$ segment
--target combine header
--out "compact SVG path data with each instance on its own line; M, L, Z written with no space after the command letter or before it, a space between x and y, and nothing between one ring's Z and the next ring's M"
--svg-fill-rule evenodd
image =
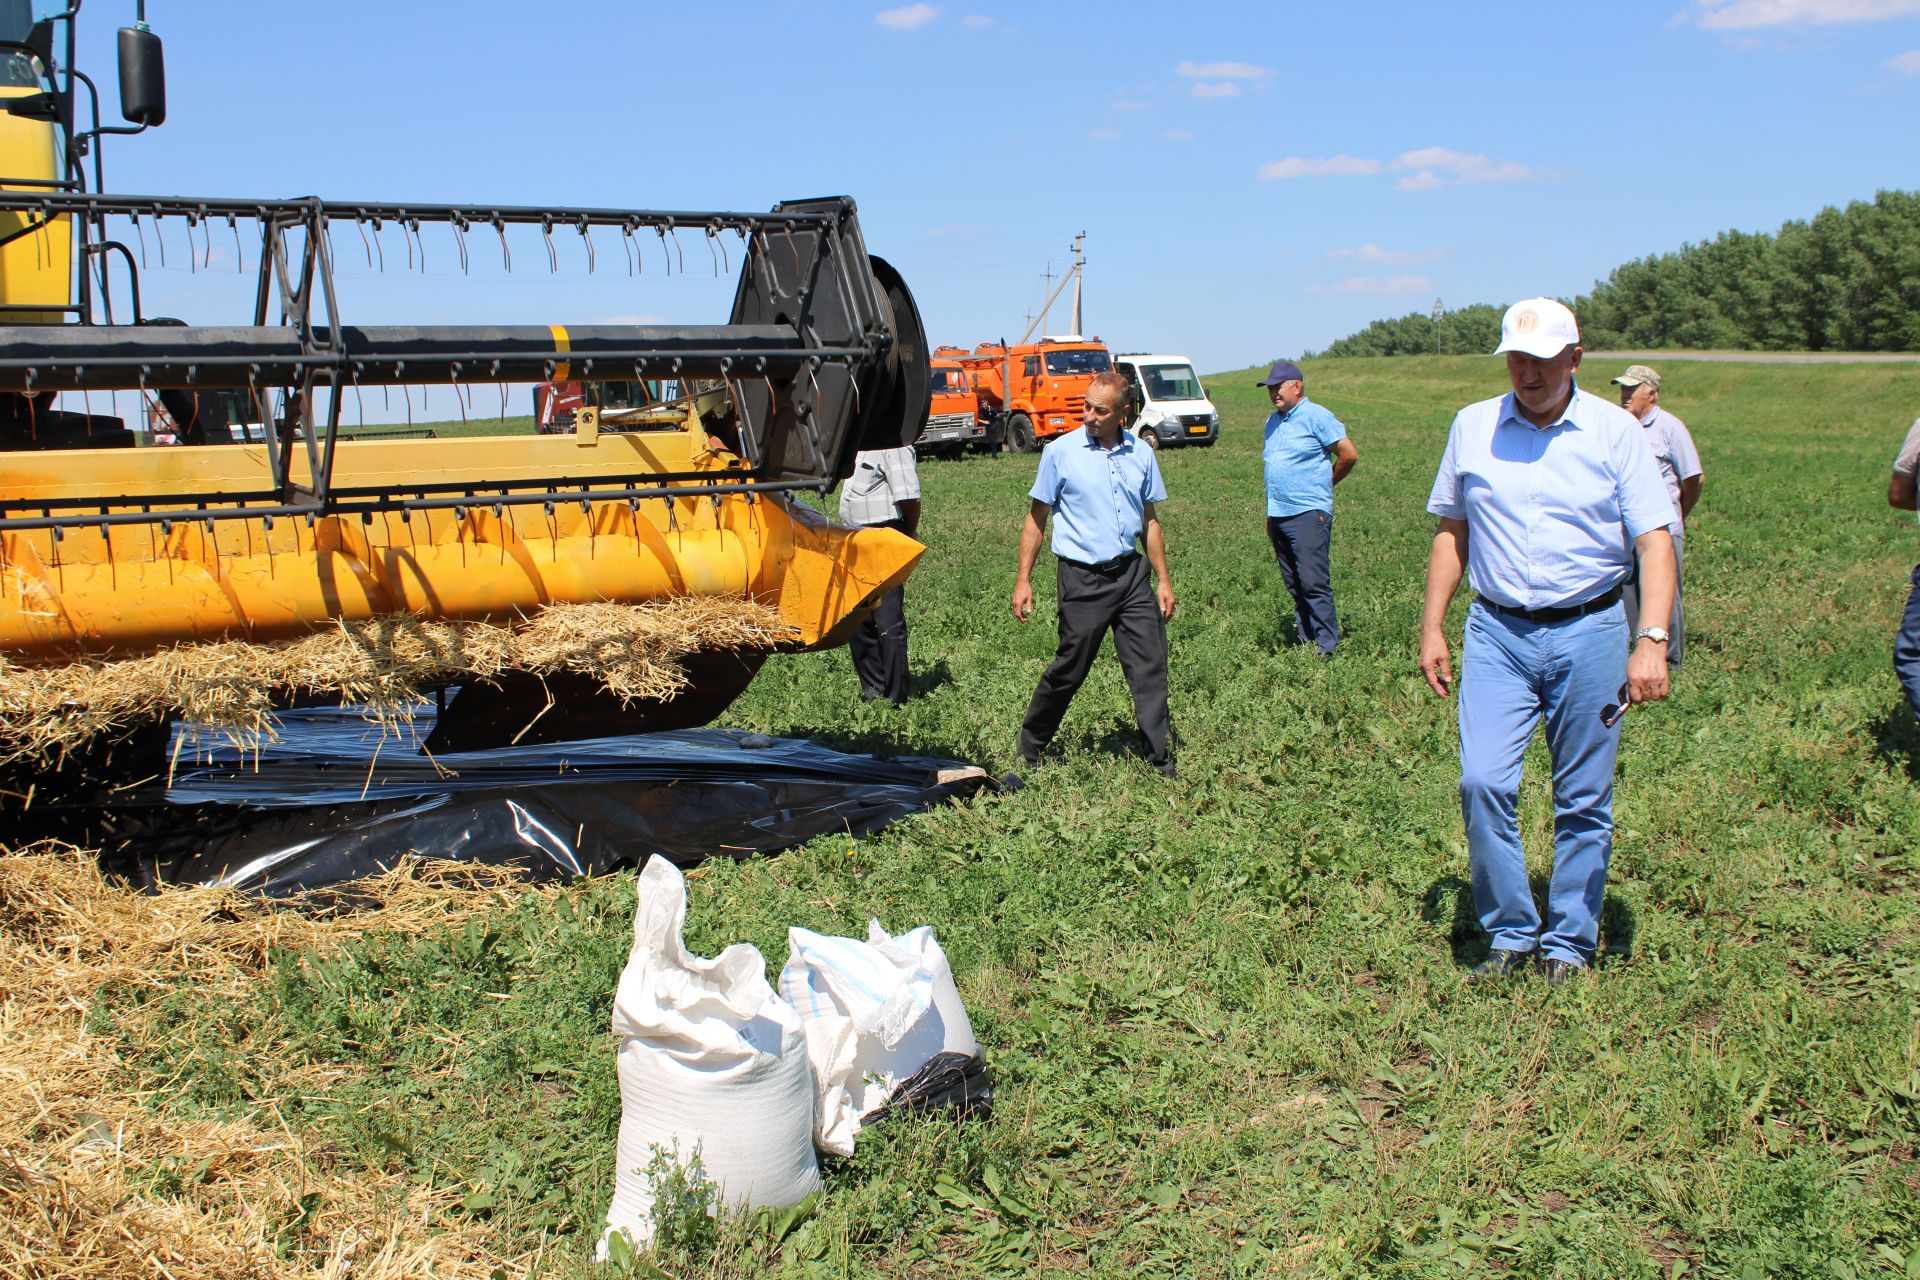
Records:
M43 75L45 90L0 89L0 415L0 657L15 666L129 657L189 641L291 639L337 623L393 618L511 623L553 604L653 601L691 595L744 596L776 609L794 648L840 644L869 602L904 578L923 549L897 533L832 529L791 495L827 489L850 472L855 450L912 443L925 422L929 395L926 342L912 298L896 272L866 251L851 199L788 201L765 213L109 195L86 190L84 156L102 130L76 131L74 77L56 69L50 20L25 33L0 31L1 86ZM643 244L673 259L684 236L741 265L727 324L357 326L336 293L336 246L379 247L382 227L424 258L431 238L469 271L482 253L510 272L513 235L542 237L551 269L557 236L577 240L592 270L646 272ZM570 434L345 440L342 411L385 387L454 386L465 414L473 388L516 384L613 380L653 383L664 403L615 433L583 410ZM142 310L135 260L154 243L210 257L213 237L259 258L250 323L212 328L157 320ZM476 747L523 731L528 690L505 679L467 686L442 724ZM646 727L703 723L740 691L759 662L750 655L698 671L685 705L658 709ZM122 31L122 112L141 125L160 122L158 44L142 27ZM160 404L179 429L179 447L141 447L120 419L93 413L116 395ZM637 728L569 699L536 737ZM243 396L262 438L241 444L203 406Z

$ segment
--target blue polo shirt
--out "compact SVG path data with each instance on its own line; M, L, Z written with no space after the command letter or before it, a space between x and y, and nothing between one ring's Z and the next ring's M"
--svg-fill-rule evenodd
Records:
M1268 516L1287 517L1313 510L1333 512L1332 462L1327 451L1347 434L1343 424L1328 410L1305 397L1289 411L1271 413L1264 427L1263 455Z
M1427 508L1433 515L1467 522L1469 579L1475 592L1500 605L1530 609L1583 603L1623 583L1632 568L1632 539L1675 522L1677 516L1639 421L1616 405L1576 389L1560 420L1537 428L1522 416L1512 394L1466 406L1454 418Z
M1105 450L1090 438L1084 426L1057 437L1045 447L1030 497L1051 507L1054 514L1051 547L1057 557L1083 563L1102 563L1131 552L1144 530L1145 505L1165 501L1166 493L1154 451L1144 448L1133 433L1124 430L1117 445Z

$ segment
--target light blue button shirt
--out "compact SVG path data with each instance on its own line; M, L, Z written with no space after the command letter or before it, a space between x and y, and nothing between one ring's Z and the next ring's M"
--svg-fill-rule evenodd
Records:
M1051 547L1056 557L1086 563L1101 563L1129 553L1144 530L1146 504L1164 502L1166 493L1154 451L1143 448L1132 432L1123 431L1120 441L1111 449L1100 448L1082 427L1060 436L1045 447L1030 497L1051 507L1054 513Z
M1632 567L1632 538L1671 524L1677 517L1639 422L1620 407L1576 388L1564 415L1555 423L1538 429L1521 416L1511 394L1470 405L1456 414L1426 509L1440 517L1465 520L1468 528L1468 572L1473 590L1496 604L1529 609L1579 604L1624 582Z
M1288 412L1274 411L1265 422L1263 450L1268 517L1287 517L1313 510L1333 512L1332 462L1326 451L1347 435L1344 425L1327 409L1304 398Z

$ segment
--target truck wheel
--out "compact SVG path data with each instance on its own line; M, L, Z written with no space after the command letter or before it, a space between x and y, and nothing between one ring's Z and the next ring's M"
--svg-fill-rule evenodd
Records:
M1026 414L1015 413L1008 419L1005 434L1005 447L1009 452L1030 453L1035 451L1037 444L1031 420Z
M1154 429L1149 427L1138 430L1137 434L1142 443L1146 445L1149 449L1157 451L1161 446L1160 437Z

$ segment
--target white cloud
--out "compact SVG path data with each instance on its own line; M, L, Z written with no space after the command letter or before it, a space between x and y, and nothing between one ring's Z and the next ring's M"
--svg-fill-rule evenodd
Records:
M1343 154L1325 158L1291 157L1261 165L1257 175L1262 181L1300 177L1373 175L1380 172L1382 166L1379 161Z
M1387 250L1371 242L1356 249L1340 249L1328 250L1326 257L1335 260L1349 260L1384 265L1393 265L1440 261L1447 256L1446 250L1404 251Z
M1822 25L1867 22L1920 14L1920 0L1697 0L1697 22L1700 27L1711 30L1739 30L1782 25Z
M1887 60L1885 64L1888 68L1906 75L1920 75L1920 49L1915 49Z
M971 14L963 17L963 26L970 28L983 28L993 25L993 19L987 15Z
M1254 64L1232 61L1198 63L1191 60L1182 60L1175 71L1180 77L1204 80L1257 80L1266 78L1274 74L1271 69Z
M1241 87L1238 83L1229 81L1219 82L1199 82L1194 84L1191 95L1196 98L1228 98L1240 96Z
M1092 141L1102 142L1120 140L1124 135L1120 129L1109 127L1102 127L1089 130L1086 136Z
M906 6L879 11L875 16L876 23L885 27L900 30L910 30L921 26L933 20L938 15L938 9L931 4L917 3Z
M1194 140L1195 136L1191 131L1180 128L1168 128L1160 135L1163 139L1171 141L1189 141Z
M1484 155L1465 153L1442 147L1431 147L1405 152L1390 165L1395 171L1411 171L1397 183L1401 189L1412 191L1429 190L1440 186L1487 182L1538 180L1550 176L1546 171L1511 161L1495 161Z
M1437 290L1437 284L1427 277L1412 275L1398 275L1390 277L1350 277L1330 285L1310 285L1308 291L1318 293L1392 295L1420 293Z

